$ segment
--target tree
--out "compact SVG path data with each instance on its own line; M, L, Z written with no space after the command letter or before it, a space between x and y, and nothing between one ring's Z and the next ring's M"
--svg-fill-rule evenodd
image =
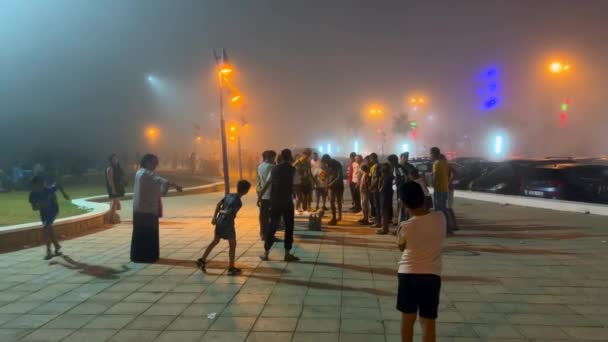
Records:
M410 125L409 116L407 113L401 113L393 117L393 131L395 134L406 135L412 130L412 126Z

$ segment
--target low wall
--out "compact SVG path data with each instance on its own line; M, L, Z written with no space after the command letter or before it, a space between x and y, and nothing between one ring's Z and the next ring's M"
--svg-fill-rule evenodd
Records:
M105 226L104 219L105 215L109 210L109 206L106 202L108 198L104 195L71 200L74 204L91 210L84 214L69 217L56 220L54 224L54 228L57 235L60 239L64 239L97 231ZM42 229L42 223L28 223L24 224L0 227L0 252L4 252L16 250L44 244ZM170 191L166 196L176 196L207 193L222 191L225 188L222 182L217 182L210 184L196 187L184 188L182 193L178 193L174 190ZM124 197L127 199L133 198L131 192ZM110 227L108 224L104 227Z

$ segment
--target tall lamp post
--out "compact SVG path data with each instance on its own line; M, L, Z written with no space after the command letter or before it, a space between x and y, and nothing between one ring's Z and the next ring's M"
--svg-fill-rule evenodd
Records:
M237 143L238 165L239 171L239 179L243 179L242 155L241 142L241 133L239 127L236 123L231 123L228 128L229 140L233 142L236 141ZM248 124L243 117L240 123L240 128L248 127Z
M220 55L215 49L213 51L218 72L219 88L220 119L220 129L222 152L222 157L224 180L225 190L225 194L229 194L230 190L229 171L227 151L226 135L223 102L223 90L226 82L224 78L231 74L233 70L229 63L227 53L223 48Z

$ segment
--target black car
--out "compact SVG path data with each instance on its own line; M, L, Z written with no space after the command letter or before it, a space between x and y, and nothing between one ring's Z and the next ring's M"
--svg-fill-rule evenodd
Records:
M522 189L522 194L525 196L556 199L585 202L608 204L608 166L600 165L585 165L566 163L564 164L546 165L534 167L524 178Z
M455 189L460 190L467 190L471 187L471 182L481 177L487 175L491 171L500 165L500 163L487 161L479 161L477 162L469 162L462 164L458 164L450 163L455 170L455 177L452 183Z
M498 163L494 168L486 174L471 182L470 189L474 191L487 192L500 194L517 195L521 194L524 177L535 167L545 165L551 165L572 162L570 159L516 159Z

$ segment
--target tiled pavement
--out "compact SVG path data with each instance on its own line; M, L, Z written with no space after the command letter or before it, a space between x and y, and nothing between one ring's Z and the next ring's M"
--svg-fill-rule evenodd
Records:
M327 228L322 232L307 232L304 221L298 223L295 252L303 262L287 264L279 261L282 250L273 251L270 262L262 262L257 258L263 249L258 237L256 211L253 196L249 196L237 221L238 263L246 271L242 277L228 277L223 274L227 259L227 243L220 244L210 265L210 275L202 275L192 264L211 237L210 216L219 194L208 194L168 198L165 203L166 216L161 227L161 260L152 266L129 263L130 226L128 222L100 232L64 242L65 257L43 262L43 248L39 247L0 255L0 341L171 341L298 341L399 341L399 313L395 310L396 262L400 255L391 236L377 236L368 228L355 225L356 216L348 216L340 226ZM581 214L563 213L460 200L456 209L463 229L446 246L438 333L440 341L608 341L608 252L606 218Z

